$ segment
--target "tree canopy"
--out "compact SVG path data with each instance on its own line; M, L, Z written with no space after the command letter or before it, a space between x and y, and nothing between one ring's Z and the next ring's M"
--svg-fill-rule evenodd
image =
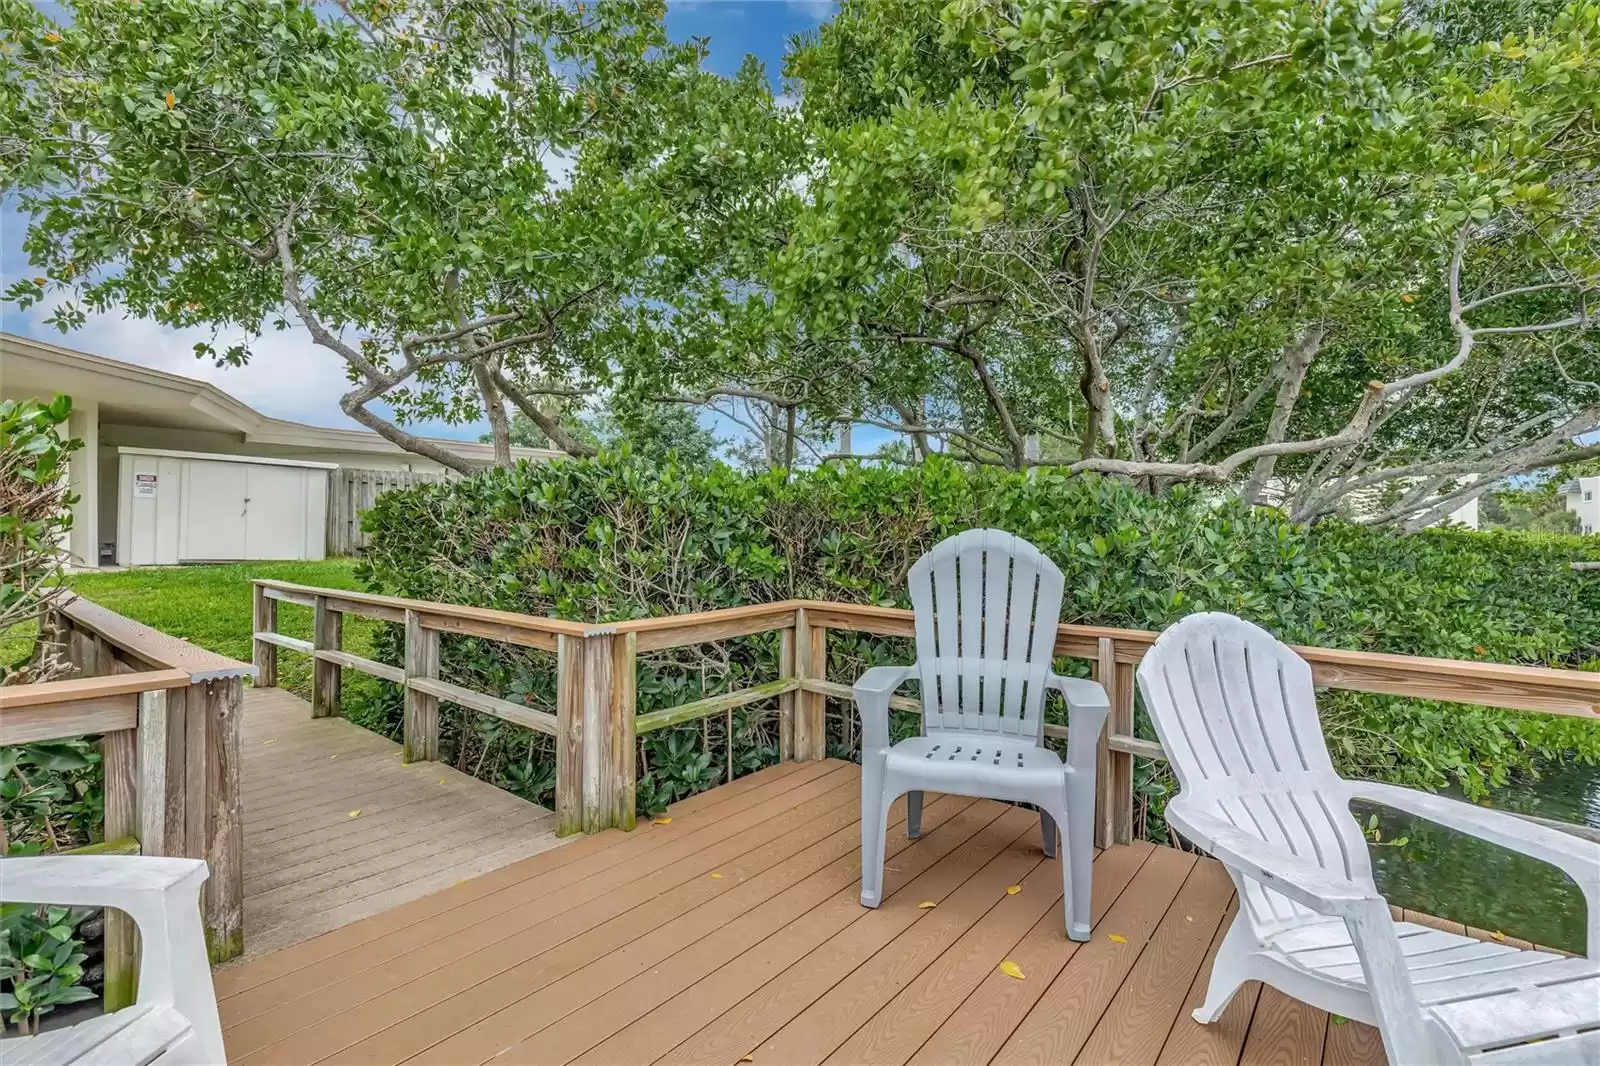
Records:
M703 70L704 42L669 40L660 2L350 0L333 13L304 4L82 0L56 25L21 0L0 0L0 167L31 220L26 246L39 274L11 285L12 301L60 300L60 325L112 304L166 323L254 331L297 322L350 368L344 410L403 446L459 467L367 406L380 398L411 417L487 418L503 459L512 437L507 403L548 442L579 455L594 446L547 412L595 396L642 426L656 407L736 404L767 457L826 456L837 423L886 427L903 439L885 461L913 462L936 451L1012 469L1039 463L1128 477L1153 492L1183 480L1219 484L1306 521L1337 512L1415 527L1436 520L1505 477L1600 452L1573 440L1600 426L1600 360L1593 304L1600 286L1600 4L1526 0L1334 0L1315 6L1291 0L846 0L834 20L792 44L785 72L798 107L784 106L753 59L726 80ZM204 354L244 361L249 345Z

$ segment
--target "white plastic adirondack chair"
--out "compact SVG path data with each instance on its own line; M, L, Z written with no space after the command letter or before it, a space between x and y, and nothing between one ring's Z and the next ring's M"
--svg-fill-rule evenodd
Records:
M1106 692L1095 682L1053 674L1053 651L1064 581L1060 570L1030 543L1000 531L978 529L944 540L910 568L909 582L915 613L917 661L913 666L878 666L865 672L852 689L862 722L862 905L876 908L881 900L887 809L897 796L908 793L907 835L919 836L923 790L1032 804L1040 811L1044 852L1055 857L1058 826L1067 844L1063 874L1068 935L1080 941L1089 938L1093 815L1096 742L1109 710ZM896 688L914 677L920 680L924 734L890 746L889 699ZM1047 689L1060 690L1069 707L1068 764L1043 745L1043 703Z
M1265 631L1232 615L1194 614L1164 631L1137 671L1142 694L1182 788L1166 809L1172 826L1227 865L1242 901L1216 957L1206 1001L1194 1014L1201 1023L1217 1021L1241 983L1256 979L1324 1010L1378 1026L1391 1064L1600 1064L1600 845L1500 812L1386 784L1345 780L1336 775L1321 734L1309 664ZM1555 865L1578 882L1588 907L1588 958L1574 958L1482 941L1394 919L1375 886L1363 833L1348 807L1355 798L1394 807Z
M133 1006L77 1024L31 1037L0 1040L0 1064L7 1066L102 1064L121 1066L222 1066L226 1060L199 908L199 892L209 873L204 861L178 858L93 856L53 856L0 859L0 898L11 902L118 908L134 919L141 936L137 1001Z

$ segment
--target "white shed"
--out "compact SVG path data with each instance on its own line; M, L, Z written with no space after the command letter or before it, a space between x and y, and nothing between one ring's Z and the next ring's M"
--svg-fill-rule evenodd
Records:
M246 560L319 560L324 558L328 477L337 464L306 461L125 447L119 449L117 563L122 566Z

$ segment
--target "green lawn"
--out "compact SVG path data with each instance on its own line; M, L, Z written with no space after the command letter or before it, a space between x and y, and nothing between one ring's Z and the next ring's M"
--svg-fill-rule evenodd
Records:
M215 652L246 662L251 660L252 598L250 579L269 578L309 585L358 590L353 560L339 559L320 562L269 562L220 565L148 568L109 572L87 572L73 575L68 583L73 590L115 612ZM305 696L309 690L309 662L306 656L280 649L280 685ZM370 655L376 622L349 616L344 621L343 647L356 654ZM289 635L310 639L310 609L279 603L279 630ZM31 627L16 629L0 638L0 661L12 662L26 655L32 638Z

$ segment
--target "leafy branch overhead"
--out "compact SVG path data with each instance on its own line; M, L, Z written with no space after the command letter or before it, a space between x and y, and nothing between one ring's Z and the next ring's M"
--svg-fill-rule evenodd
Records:
M830 459L837 424L876 427L896 437L884 459L916 463L939 451L978 465L1117 474L1154 493L1180 482L1218 483L1306 522L1337 513L1414 528L1442 517L1506 477L1597 453L1576 440L1600 426L1600 194L1600 8L1555 0L1338 0L1104 5L1081 0L846 0L832 21L790 45L784 103L753 59L728 79L704 71L705 42L670 40L659 0L584 3L346 0L338 6L81 1L57 24L23 0L0 0L0 158L6 188L32 216L25 247L39 272L7 293L20 306L45 300L64 329L110 307L231 338L294 325L348 368L347 413L404 447L461 470L461 462L401 427L423 417L487 421L500 463L509 462L513 415L571 455L593 450L561 414L596 404L645 422L654 407L716 408L779 466ZM250 358L249 341L201 347L234 363Z

